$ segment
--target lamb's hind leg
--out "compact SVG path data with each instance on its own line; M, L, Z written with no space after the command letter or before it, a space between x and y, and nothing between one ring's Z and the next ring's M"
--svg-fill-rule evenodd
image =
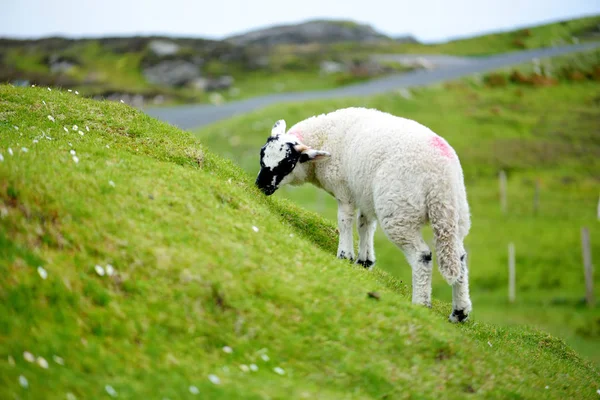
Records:
M393 221L395 222L382 223L382 227L389 239L395 243L403 252L412 269L412 303L431 307L432 279L432 253L423 239L421 235L420 228L418 224L405 223L408 221Z
M468 272L467 261L467 255L463 252L461 257L462 275L452 286L452 300L453 310L449 318L452 323L461 322L467 319L472 309L472 305L469 294Z
M374 236L376 229L376 225L377 223L375 218L369 219L366 215L359 211L357 224L359 236L359 248L357 264L359 264L368 269L370 269L375 263L376 259L374 249Z

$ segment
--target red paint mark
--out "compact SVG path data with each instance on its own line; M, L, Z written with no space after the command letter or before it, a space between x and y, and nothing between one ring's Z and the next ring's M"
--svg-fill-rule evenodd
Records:
M299 142L303 142L303 138L302 134L298 131L293 131L295 132L290 132L290 135L292 135L296 137L301 141Z
M430 141L431 141L431 145L440 151L442 155L448 158L453 158L454 154L451 148L445 140L438 136L433 136Z

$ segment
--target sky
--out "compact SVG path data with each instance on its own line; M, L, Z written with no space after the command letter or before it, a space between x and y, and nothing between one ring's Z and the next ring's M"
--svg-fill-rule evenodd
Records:
M344 19L369 24L382 33L394 36L409 34L426 43L439 42L457 38L589 15L600 14L600 0L342 0L149 0L0 0L0 37L35 38L50 36L83 37L146 35L156 34L181 37L199 37L219 39L253 29L287 23L294 23L314 19Z

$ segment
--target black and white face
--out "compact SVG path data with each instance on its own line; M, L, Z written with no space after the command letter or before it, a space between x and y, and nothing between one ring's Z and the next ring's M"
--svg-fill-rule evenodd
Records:
M296 167L298 163L302 163L329 156L327 152L314 150L303 144L299 140L296 136L285 133L286 124L284 120L278 120L273 127L271 134L266 143L261 149L260 154L260 170L255 183L260 190L268 196L273 194L280 186L290 182L290 175Z
M260 155L260 161L261 169L256 180L256 185L267 195L271 195L277 190L283 179L293 171L300 159L301 153L294 148L300 143L291 142L287 135L282 135L275 137L269 137L266 144L261 148Z

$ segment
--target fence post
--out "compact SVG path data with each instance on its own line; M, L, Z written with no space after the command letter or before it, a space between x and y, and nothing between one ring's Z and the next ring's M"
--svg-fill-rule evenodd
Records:
M499 179L500 199L501 209L503 213L506 213L507 202L506 195L506 174L504 170L501 170L499 175Z
M594 303L593 290L593 273L592 266L591 249L589 231L587 227L583 227L581 230L582 250L584 267L585 282L586 292L586 302L589 307L593 307Z
M509 283L508 292L509 302L513 303L515 300L515 245L511 242L508 246L508 256L509 254L508 261L509 279Z
M539 205L540 185L540 184L539 180L537 180L536 179L535 184L534 200L533 207L534 215L538 215Z

